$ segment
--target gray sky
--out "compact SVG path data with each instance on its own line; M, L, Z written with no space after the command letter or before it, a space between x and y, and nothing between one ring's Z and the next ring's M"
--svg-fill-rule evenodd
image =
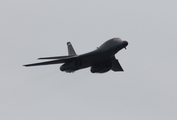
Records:
M91 0L87 1L79 0L33 0L29 1L19 0L1 0L0 3L0 61L0 120L7 120L72 120L152 120L177 120L177 77L176 73L177 67L176 45L177 37L177 0L148 0L144 1L140 0L129 1L125 0ZM130 42L126 50L121 50L116 56L119 60L125 72L110 72L103 74L92 74L89 69L80 70L72 74L70 74L59 71L59 65L26 68L21 65L36 62L36 58L40 57L58 55L67 55L66 42L71 41L77 53L80 54L93 50L107 40L114 37L119 37Z

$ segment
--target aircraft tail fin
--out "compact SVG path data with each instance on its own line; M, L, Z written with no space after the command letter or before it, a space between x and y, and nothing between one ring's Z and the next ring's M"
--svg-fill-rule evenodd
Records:
M67 42L68 52L69 57L70 56L74 56L77 55L71 43L72 42Z

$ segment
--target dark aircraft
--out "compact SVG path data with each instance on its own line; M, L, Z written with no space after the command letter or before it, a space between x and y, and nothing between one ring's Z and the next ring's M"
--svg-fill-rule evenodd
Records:
M76 54L70 42L67 42L68 50L68 56L63 56L49 57L37 58L40 59L54 59L51 61L44 62L29 64L23 66L27 66L25 67L31 66L48 65L55 64L64 63L60 68L61 71L69 72L70 73L83 68L91 67L90 71L93 73L102 73L110 71L108 70L119 71L123 71L123 70L120 64L116 58L115 59L115 54L119 51L124 48L126 49L126 47L128 44L128 42L127 41L123 41L119 38L112 38L104 43L99 47L95 50L91 52L85 54L79 55Z

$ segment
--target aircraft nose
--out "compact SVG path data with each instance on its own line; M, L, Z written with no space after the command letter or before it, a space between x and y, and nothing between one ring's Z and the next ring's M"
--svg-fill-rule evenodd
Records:
M128 42L127 41L123 41L123 45L126 46L128 45Z
M127 41L123 41L123 45L126 50L126 46L128 45L128 42Z

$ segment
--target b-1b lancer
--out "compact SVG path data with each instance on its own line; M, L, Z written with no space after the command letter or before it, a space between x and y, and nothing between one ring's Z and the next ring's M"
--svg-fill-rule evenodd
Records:
M115 59L115 54L119 51L124 48L126 49L126 47L128 44L128 42L127 41L123 41L119 38L112 38L104 43L99 47L95 50L81 55L77 55L71 43L69 42L67 42L68 52L68 56L61 56L49 57L37 58L40 59L52 59L52 61L48 61L44 62L23 65L27 67L32 66L48 65L55 64L64 63L60 68L61 71L69 72L70 73L84 68L91 67L90 71L93 73L104 73L110 71L108 70L119 71L123 71L123 70L120 64L116 58Z

